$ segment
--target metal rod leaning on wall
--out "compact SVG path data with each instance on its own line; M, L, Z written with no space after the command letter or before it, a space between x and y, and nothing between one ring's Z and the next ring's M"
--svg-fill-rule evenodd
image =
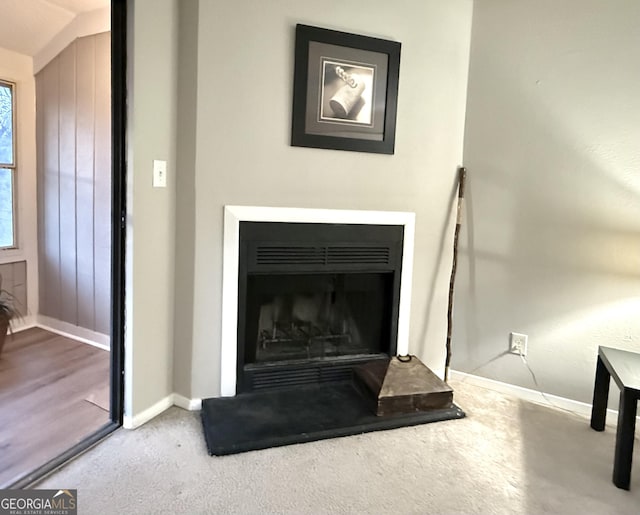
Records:
M453 246L453 259L450 280L447 319L448 324L447 329L445 371L444 382L448 381L450 363L452 354L451 347L452 325L453 300L454 288L457 265L458 242L462 219L464 199L464 193L466 177L466 168L462 167L458 167L458 187L457 210L456 222Z

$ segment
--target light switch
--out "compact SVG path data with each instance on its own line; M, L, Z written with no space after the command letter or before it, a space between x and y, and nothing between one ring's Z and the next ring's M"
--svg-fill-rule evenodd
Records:
M166 181L167 165L166 161L160 160L153 160L153 187L162 188L166 187Z

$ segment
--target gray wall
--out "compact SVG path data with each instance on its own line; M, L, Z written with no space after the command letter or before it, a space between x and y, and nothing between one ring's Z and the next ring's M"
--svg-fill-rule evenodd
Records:
M228 204L299 207L409 211L417 213L415 261L409 348L437 370L443 367L446 332L447 294L452 232L452 205L456 168L461 163L472 2L468 0L442 2L419 0L402 2L402 7L387 1L330 0L326 2L273 0L268 2L200 0L197 16L197 49L192 38L180 41L191 48L198 69L188 55L181 55L179 75L196 76L197 108L181 123L180 130L195 122L195 150L189 150L192 141L179 140L176 238L183 243L176 256L176 298L174 384L177 392L188 397L207 397L219 395L220 367L220 338L223 206ZM395 156L291 147L290 134L295 23L303 23L401 41L402 45ZM194 85L187 84L188 101L179 94L180 102L191 102ZM195 167L190 159L195 151Z
M175 185L175 196L181 200L176 205L176 227L195 227L195 177L198 74L197 64L199 28L198 16L199 12L199 0L180 0L179 25L179 50L178 58L180 65L178 80L179 95L177 102L178 112L177 117L178 127L177 144L180 179ZM193 338L193 315L194 263L195 235L193 230L177 230L175 246L176 257L174 349L173 368L180 372L174 375L174 390L181 392L189 392L191 381L191 352L185 352Z
M315 1L225 2L217 0L137 0L130 4L129 165L129 238L127 250L127 414L137 414L175 391L186 396L205 397L218 393L222 208L226 204L416 210L418 216L411 335L411 347L431 364L443 364L452 225L449 206L462 148L472 1L406 1L399 6L388 2L328 1L320 7ZM639 216L638 151L638 4L633 0L502 1L476 0L475 5L465 149L469 180L455 307L454 368L529 387L534 385L519 358L504 355L510 330L530 335L529 361L546 391L588 401L597 344L638 348ZM396 156L380 156L289 147L293 27L299 22L396 39L403 43ZM169 161L169 182L166 190L151 189L151 160L160 158Z
M178 7L183 0L138 0L128 3L128 87L127 196L126 301L125 368L125 425L138 423L131 418L165 398L173 392L174 314L174 265L176 250L176 201L175 192L177 179L176 158L178 79L177 53L178 47ZM152 168L154 159L167 160L167 188L152 188Z
M38 181L39 314L104 334L110 332L110 241L111 149L110 116L110 34L105 33L77 39L36 75Z
M453 343L453 368L523 387L537 388L527 368L516 355L504 355L511 330L529 334L528 361L543 391L590 403L598 344L640 350L640 146L640 68L637 57L640 46L640 4L635 0L542 0L478 0L474 6L464 158L470 176L456 289Z

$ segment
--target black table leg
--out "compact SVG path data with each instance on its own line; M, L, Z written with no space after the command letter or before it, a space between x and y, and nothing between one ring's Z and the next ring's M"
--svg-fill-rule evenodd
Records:
M594 389L591 422L591 427L597 431L604 431L605 427L607 405L610 381L610 374L599 355L598 355Z
M613 482L618 488L629 490L632 462L637 405L637 398L633 395L625 393L622 389L620 396L620 401L614 461Z

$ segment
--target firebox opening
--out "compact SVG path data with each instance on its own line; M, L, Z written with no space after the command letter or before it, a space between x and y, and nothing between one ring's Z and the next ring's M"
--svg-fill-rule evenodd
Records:
M392 298L393 275L389 273L334 273L336 274L256 275L249 276L247 286L247 319L245 357L245 364L325 360L347 356L353 357L389 353L391 307L386 299Z

